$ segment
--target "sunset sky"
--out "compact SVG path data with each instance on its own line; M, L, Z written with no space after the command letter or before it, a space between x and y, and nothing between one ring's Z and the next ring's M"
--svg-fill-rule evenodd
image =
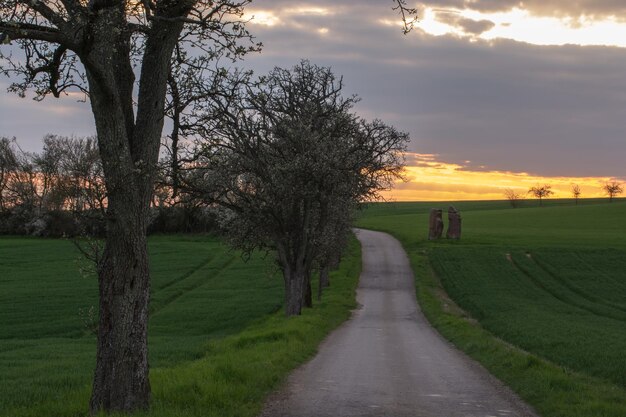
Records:
M366 119L379 118L411 134L411 142L407 156L407 182L399 184L389 196L397 200L501 199L506 187L526 192L532 185L549 183L557 193L555 197L571 197L571 183L580 184L584 197L602 196L601 187L608 179L626 180L624 165L626 157L626 3L622 0L526 0L442 0L408 4L419 7L420 20L412 32L403 36L398 16L391 10L392 0L329 0L305 2L290 0L257 0L248 9L250 31L265 45L262 53L248 58L239 65L263 74L274 66L291 67L305 57L315 64L332 67L336 74L343 75L347 94L358 94L362 99L355 110ZM3 92L0 96L0 136L16 137L27 150L39 150L44 133L87 135L96 133L88 105L77 101L77 96L39 103ZM5 89L9 81L0 78L0 88Z

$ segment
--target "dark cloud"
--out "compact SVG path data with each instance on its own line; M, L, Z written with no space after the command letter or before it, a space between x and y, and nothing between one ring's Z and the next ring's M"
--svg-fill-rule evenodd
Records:
M424 2L423 1L422 6L428 6L436 8L440 8L444 9L453 8L459 9L466 8L466 0L428 0Z
M264 71L274 65L291 66L301 58L309 58L315 63L332 66L336 73L344 75L347 93L357 93L363 98L356 109L367 118L379 117L410 133L412 138L411 151L438 154L438 160L465 165L464 160L471 160L473 169L528 172L540 175L611 176L620 172L626 155L626 128L623 123L623 113L626 106L626 77L622 76L626 63L626 49L610 47L537 46L511 41L471 42L453 37L435 37L416 31L404 38L398 28L375 24L381 16L381 9L364 7L361 14L339 13L324 19L324 25L330 29L326 37L308 31L297 31L287 28L267 28L254 30L266 45L265 53L247 61L248 65Z
M413 74L418 80L409 93L415 97L421 97L422 101L410 106L411 112L406 112L403 121L411 126L416 147L421 152L439 153L442 161L461 163L465 160L497 170L526 171L546 175L615 175L626 153L624 141L623 111L626 106L626 82L621 75L626 59L625 51L615 48L537 47L512 42L478 43L457 48L458 40L438 39L429 41L425 39L420 52L431 56L437 65L417 68Z
M407 165L416 166L428 166L432 163L437 163L437 155L427 154L411 153L405 154L405 160Z
M491 30L495 26L494 22L487 20L476 20L464 18L457 22L458 26L462 28L464 32L472 34L477 36L485 32Z
M464 18L455 13L449 12L438 12L436 19L441 22L455 27L462 30L465 33L477 36L495 27L495 23L488 20L475 20L467 18Z

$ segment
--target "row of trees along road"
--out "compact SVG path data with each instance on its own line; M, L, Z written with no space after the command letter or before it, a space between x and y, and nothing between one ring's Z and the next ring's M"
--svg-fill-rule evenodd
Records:
M147 254L146 221L153 192L168 92L168 80L180 73L174 70L187 63L185 70L195 72L198 83L189 86L206 85L203 80L215 74L216 60L220 58L237 59L249 52L259 50L261 45L253 43L241 17L250 0L148 0L136 2L116 0L0 0L0 44L12 44L11 49L0 56L2 74L18 79L9 89L22 95L32 88L40 99L50 94L57 97L67 91L80 90L87 93L94 117L107 195L107 230L104 252L98 266L99 296L99 321L96 363L90 407L92 414L101 411L129 411L149 408L150 394L147 348L148 303L150 283ZM396 9L405 20L405 31L409 30L414 10L406 7L404 0L395 0ZM191 94L192 99L202 99L206 94ZM200 55L208 58L194 61ZM21 49L22 55L12 53Z
M201 124L203 131L193 153L193 161L183 173L181 184L207 201L223 207L221 217L228 236L234 245L249 252L257 248L274 250L284 277L286 309L287 315L299 315L304 306L312 306L311 273L314 269L322 270L322 287L327 284L324 278L334 255L338 254L350 230L353 212L360 201L377 197L379 191L388 188L400 175L403 163L402 153L409 137L380 121L365 122L350 111L357 98L341 96L342 81L334 76L329 68L322 68L305 61L291 70L277 68L254 83L238 83L228 101L220 97L210 108L215 110Z

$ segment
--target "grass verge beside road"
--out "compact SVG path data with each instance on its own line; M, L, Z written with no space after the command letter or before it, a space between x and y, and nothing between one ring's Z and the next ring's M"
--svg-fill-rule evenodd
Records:
M467 202L463 214L464 227L462 241L426 242L428 208L448 205L437 203L378 206L371 212L365 211L358 226L389 232L397 237L408 252L416 277L417 296L424 313L439 332L483 365L517 392L544 417L626 417L626 390L624 352L626 337L624 317L626 276L624 265L626 261L626 205L622 202L610 204L589 203L578 206L558 205L540 208L518 209L498 208L482 202L473 205Z
M153 398L150 412L136 415L155 417L189 416L242 417L257 415L266 395L279 384L292 369L312 356L325 335L346 319L355 305L355 291L361 266L359 244L352 238L348 254L338 270L331 274L332 287L325 293L322 301L299 317L287 319L282 310L282 278L278 276L270 259L257 256L247 263L242 262L238 253L230 251L214 238L194 236L159 236L149 239L153 284L149 341ZM68 241L3 237L0 241L0 396L0 416L23 417L48 416L71 417L86 416L95 357L95 340L88 328L90 324L89 307L96 304L96 278L80 277L75 264L79 256Z

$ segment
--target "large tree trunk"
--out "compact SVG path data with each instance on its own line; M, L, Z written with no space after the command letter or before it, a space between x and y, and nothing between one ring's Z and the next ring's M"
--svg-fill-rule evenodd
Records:
M311 279L311 274L310 270L306 272L305 277L306 280L305 285L304 302L304 306L308 308L312 308L313 306L312 292Z
M312 307L312 292L310 286L310 274L313 257L311 246L308 236L308 229L311 217L310 201L303 201L293 205L292 210L297 213L292 218L300 218L298 226L285 236L281 236L276 238L278 260L283 272L285 289L286 316L300 315L304 306ZM305 217L300 217L302 212Z
M99 111L96 121L100 142L100 147L107 189L107 231L103 256L98 266L99 296L99 323L96 365L90 404L90 413L95 414L102 410L109 412L117 411L124 412L148 409L150 400L150 387L148 375L148 356L147 339L149 288L150 283L147 249L146 222L150 199L152 176L137 168L128 146L119 148L115 145L129 143L127 130L123 123L118 122L123 116L108 107L108 103L92 93L92 106ZM92 91L99 91L93 86Z
M291 316L300 315L305 304L308 280L306 267L303 256L299 256L292 251L287 250L287 246L280 245L277 249L278 255L278 260L281 266L284 280L285 296L285 310L287 316Z
M88 68L87 73L90 84L91 102L96 124L107 192L107 231L103 256L98 266L99 296L99 323L96 362L90 407L91 414L95 414L102 410L109 412L117 411L124 412L147 409L150 401L150 386L148 376L147 337L149 286L149 274L146 239L146 221L152 185L152 174L145 168L156 162L131 151L134 128L132 107L123 104L128 90L132 91L132 77ZM140 166L134 161L141 159L146 162Z
M320 267L319 273L318 294L318 300L321 300L322 298L323 289L329 287L330 285L330 281L329 277L330 269L329 265L326 263Z
M107 8L98 13L92 34L94 47L80 58L85 65L90 92L90 101L95 119L107 193L107 232L104 253L98 268L99 290L99 321L97 357L90 408L91 413L95 414L102 410L128 412L148 409L150 399L147 337L149 290L150 282L147 250L146 221L152 194L163 120L166 85L172 51L182 28L182 22L155 21L145 42L135 117L133 102L134 73L129 61L130 51L129 35L125 31L124 11L117 8ZM119 30L111 30L116 23Z
M149 274L144 216L142 205L132 200L115 204L115 219L109 225L103 258L99 267L99 308L100 312L96 367L90 408L92 413L102 410L113 411L124 411L149 408L150 395L147 340L149 288Z
M303 307L304 293L306 285L304 269L291 266L286 266L283 270L285 286L285 301L286 315L291 316L300 315Z

